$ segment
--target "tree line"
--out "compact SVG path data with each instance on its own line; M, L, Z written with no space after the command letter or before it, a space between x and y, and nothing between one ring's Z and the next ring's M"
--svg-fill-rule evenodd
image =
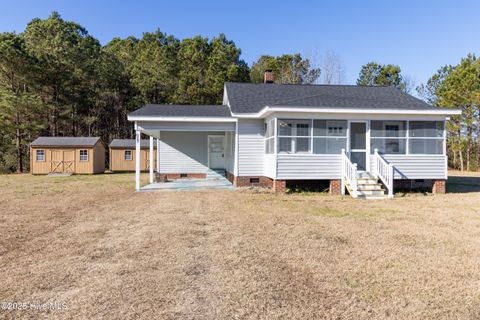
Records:
M160 31L146 32L140 37L114 38L104 46L79 24L63 19L54 11L47 19L33 19L21 33L0 33L0 158L0 172L22 172L28 169L28 144L39 136L100 136L106 144L114 138L133 138L133 127L127 120L128 113L148 103L169 104L218 104L222 102L223 85L225 81L261 83L265 69L273 71L276 83L294 84L313 83L342 84L344 70L340 57L330 50L320 62L295 54L273 56L263 55L250 66L240 58L241 50L222 33L211 39L199 36L180 40ZM448 126L448 149L451 156L451 165L457 168L473 170L480 166L479 102L480 96L480 63L475 56L469 55L458 66L444 66L426 83L416 88L419 95L429 103L442 107L461 107L464 112L462 116L453 117ZM370 62L361 67L357 85L390 85L411 94L415 88L411 78L401 73L400 66Z

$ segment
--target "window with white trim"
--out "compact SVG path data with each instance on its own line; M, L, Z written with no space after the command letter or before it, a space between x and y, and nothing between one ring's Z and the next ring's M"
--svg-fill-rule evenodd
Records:
M406 154L407 137L406 133L407 125L407 121L376 121L372 120L370 123L371 149L371 154L373 154L376 148L381 154Z
M88 150L84 149L83 149L78 152L80 152L80 156L79 158L81 162L85 162L88 161Z
M265 154L273 154L274 152L275 139L274 124L274 119L271 120L265 123Z
M444 121L409 121L409 154L443 154L444 127Z
M45 150L36 150L36 161L45 161Z
M132 154L132 150L125 150L124 153L124 160L129 161L131 161L133 158Z
M278 153L311 153L311 120L280 120L279 118L278 123Z
M347 141L347 130L348 122L344 120L313 120L313 154L341 154L341 149L346 149Z

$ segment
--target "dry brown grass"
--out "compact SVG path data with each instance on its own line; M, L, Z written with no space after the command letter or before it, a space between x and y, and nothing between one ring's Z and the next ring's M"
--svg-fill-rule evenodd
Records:
M461 178L452 179L450 188L477 192L437 195L407 194L390 201L358 201L345 197L333 197L315 194L276 195L251 191L168 192L133 193L133 175L127 174L57 178L22 175L0 176L0 302L65 303L69 309L48 311L28 310L0 310L0 318L65 318L216 319L332 318L360 319L383 318L407 319L480 318L480 183L472 175L465 186Z

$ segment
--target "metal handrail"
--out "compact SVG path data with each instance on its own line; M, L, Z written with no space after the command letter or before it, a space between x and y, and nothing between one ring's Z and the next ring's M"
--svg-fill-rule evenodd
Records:
M375 177L379 179L384 183L388 190L388 197L393 199L393 187L394 173L394 169L393 165L388 163L378 152L378 149L374 149L374 164L373 173Z
M353 198L358 198L357 171L357 163L352 163L346 154L345 149L342 149L342 175L341 184L342 194L345 194L345 180L349 183L351 190L352 194L351 194Z

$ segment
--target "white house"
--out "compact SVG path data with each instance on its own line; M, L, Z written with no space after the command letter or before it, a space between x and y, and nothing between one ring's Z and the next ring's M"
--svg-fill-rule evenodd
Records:
M394 187L414 184L431 185L434 192L444 192L447 175L446 136L445 124L451 115L458 115L462 111L434 107L393 87L374 87L343 85L281 85L267 82L262 84L240 83L225 83L223 105L147 105L129 114L128 119L135 123L137 151L139 150L141 133L150 136L150 147L151 151L156 138L158 164L156 176L173 178L186 177L203 178L212 170L224 170L227 178L235 187L253 185L269 186L280 192L284 191L290 180L329 180L331 193L344 193L346 189L354 197L392 197ZM140 161L136 158L136 190L140 189ZM154 181L153 165L150 171L150 182Z

